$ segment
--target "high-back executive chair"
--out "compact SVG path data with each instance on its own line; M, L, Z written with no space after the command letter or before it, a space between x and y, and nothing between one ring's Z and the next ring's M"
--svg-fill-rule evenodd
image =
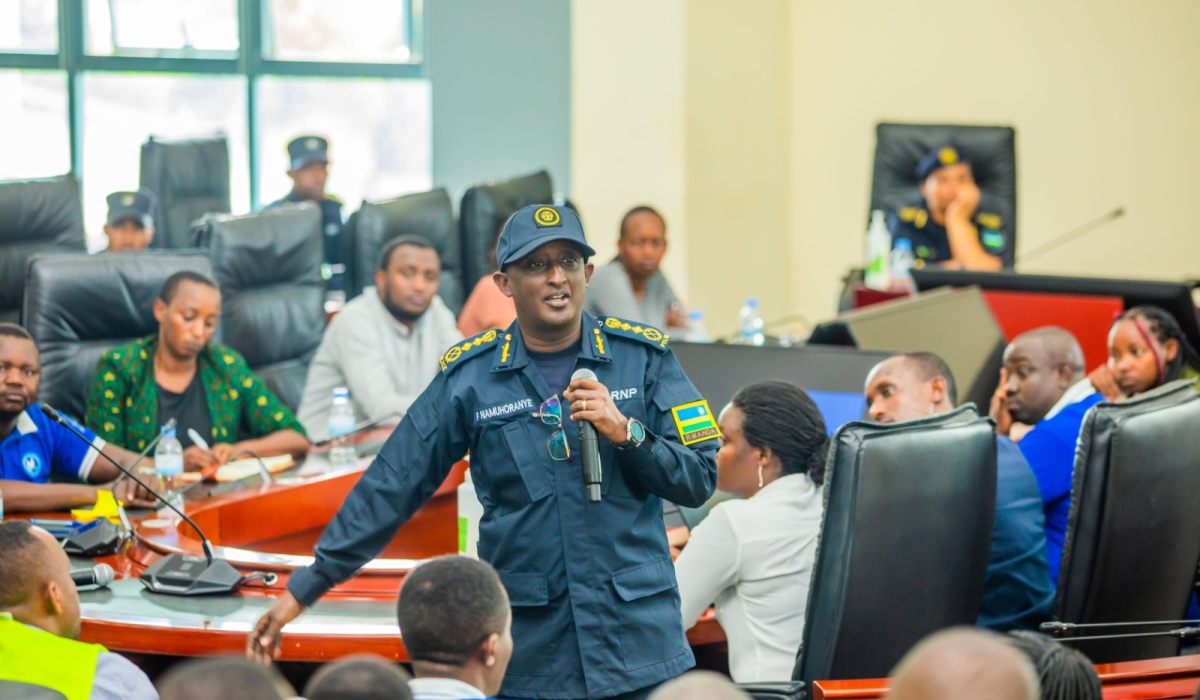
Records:
M919 160L933 148L945 142L954 142L964 149L971 161L973 174L981 192L981 209L998 213L1004 220L1009 244L1003 258L1005 268L1013 268L1017 237L1016 224L1017 209L1015 131L1012 127L881 123L876 126L876 140L870 209L890 212L909 205L910 201L919 195L915 169Z
M193 245L209 250L214 274L222 293L222 333L226 344L244 356L249 366L292 411L297 410L305 384L308 366L319 344L325 327L324 286L320 271L323 258L322 217L317 205L307 202L292 206L244 215L205 215L193 228Z
M168 277L177 272L188 270L211 276L212 270L208 258L198 251L147 251L135 253L109 253L98 255L35 256L29 264L22 320L39 348L42 364L42 381L38 399L70 415L82 418L100 355L111 348L157 332L158 325L153 313L153 305Z
M343 238L348 299L358 296L366 287L373 286L380 250L387 241L403 235L414 235L426 239L436 250L442 264L438 294L450 309L457 314L470 290L464 289L461 279L461 265L460 242L450 198L445 188L411 194L380 202L364 202L361 208L351 216L345 227Z
M158 198L154 219L156 233L151 243L151 247L176 249L192 247L190 229L193 222L208 213L227 213L231 212L230 193L230 165L228 145L224 134L209 137L164 141L152 137L141 146L140 184L154 192Z
M16 322L20 316L27 264L32 255L52 253L81 253L86 251L79 183L73 174L53 178L0 182L0 322Z
M498 228L517 210L533 204L551 204L554 195L550 174L544 170L530 175L473 186L464 193L460 204L459 221L461 236L462 266L462 285L468 295L479 280L493 271L490 253L494 250Z
M1200 551L1200 507L1196 506L1200 488L1200 397L1190 380L1180 380L1120 403L1102 403L1088 411L1077 445L1067 531L1063 549L1055 608L1055 620L1074 624L1180 620L1187 607ZM1181 640L1164 636L1072 643L1097 663L1177 656ZM1109 635L1124 632L1154 632L1182 626L1102 628L1082 636Z
M812 681L885 677L908 649L928 634L954 625L973 625L978 617L986 576L996 497L996 440L993 423L969 404L949 413L897 424L849 423L834 433L826 465L825 513L814 562L803 637L791 683L745 684L741 687L758 699L782 700L804 697Z

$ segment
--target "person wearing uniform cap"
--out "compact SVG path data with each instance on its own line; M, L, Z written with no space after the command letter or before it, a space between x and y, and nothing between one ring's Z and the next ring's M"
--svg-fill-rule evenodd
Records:
M694 666L681 619L680 601L662 513L663 498L684 506L700 506L714 492L719 430L706 402L686 377L661 329L616 318L591 316L582 309L593 256L576 213L565 207L538 205L522 208L507 222L497 244L496 285L516 303L517 319L506 329L490 329L449 348L439 360L440 373L410 408L318 542L313 565L292 574L287 589L247 637L247 653L265 662L278 652L282 627L377 555L398 529L441 485L453 465L470 450L472 480L484 510L479 528L478 557L494 566L511 600L515 649L498 696L528 698L646 698L654 687ZM589 421L597 432L602 475L598 501L590 501L583 479L578 421ZM571 378L579 368L593 371L597 379Z
M947 143L933 149L920 160L915 171L919 181L920 197L888 216L888 224L894 246L900 239L911 241L917 267L934 264L955 269L997 271L1003 267L1002 255L1007 251L1008 240L1004 221L999 214L979 209L981 193L974 180L970 162L965 152L955 144Z
M138 252L147 248L153 239L155 231L154 224L154 215L156 204L156 198L153 192L143 187L135 192L127 191L113 193L107 196L108 212L107 219L103 229L108 241L106 252Z
M287 175L293 180L293 187L287 196L266 206L265 210L281 207L287 204L311 200L318 205L322 214L324 249L324 260L328 268L327 289L331 291L344 290L344 265L342 251L342 239L343 221L341 209L343 202L325 192L329 164L327 139L317 136L308 135L295 138L287 144L290 165Z

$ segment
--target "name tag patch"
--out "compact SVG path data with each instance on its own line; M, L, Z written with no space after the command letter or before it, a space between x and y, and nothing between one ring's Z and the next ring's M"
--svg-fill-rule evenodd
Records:
M611 396L614 402L617 401L622 401L637 398L638 394L638 387L630 387L632 388L611 390Z
M671 412L681 440L685 446L715 438L720 437L720 432L706 400L701 400L672 408Z
M531 399L527 398L497 406L480 409L475 412L475 420L477 423L500 417L507 416L520 411L533 411L535 407Z

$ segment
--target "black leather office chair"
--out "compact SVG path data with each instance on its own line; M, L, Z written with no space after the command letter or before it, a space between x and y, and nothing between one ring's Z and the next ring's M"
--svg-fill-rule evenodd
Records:
M464 193L460 204L459 221L461 234L462 266L462 285L468 293L480 279L492 271L491 253L494 249L498 229L515 211L532 204L551 203L553 196L553 187L548 172L542 171L530 175L473 186Z
M211 137L166 141L151 138L141 146L140 184L154 192L158 198L154 219L156 234L152 242L153 248L187 248L191 246L190 228L192 223L207 213L230 213L230 166L228 145L224 134Z
M742 687L757 698L797 698L813 681L883 677L915 643L930 633L955 625L973 625L978 616L986 575L996 498L996 452L994 426L969 404L952 412L915 421L886 425L864 422L848 423L835 433L826 465L825 513L815 558L803 636L791 683L747 684Z
M193 227L193 244L209 250L214 273L222 292L222 333L226 344L243 355L250 366L285 404L296 411L302 396L308 365L320 342L325 326L324 285L320 272L323 255L321 212L312 202L239 216L206 215Z
M1124 402L1098 404L1085 417L1076 452L1070 513L1062 557L1055 609L1056 620L1071 623L1109 623L1181 619L1190 598L1200 546L1200 507L1196 507L1200 484L1200 398L1190 380L1180 380ZM1167 657L1179 654L1179 639L1168 636L1073 643L1096 663ZM1164 630L1172 627L1095 630L1093 635Z
M101 255L35 256L29 264L23 314L24 324L34 338L40 351L43 369L39 400L82 419L100 355L113 347L157 332L158 326L153 314L153 304L167 278L176 272L190 270L211 276L212 270L208 258L198 251L150 251L139 253L108 253Z
M348 219L343 238L345 247L343 257L346 262L347 298L358 296L365 287L373 286L379 253L385 242L400 235L417 235L429 241L437 251L441 262L442 270L439 282L439 295L451 310L458 313L469 290L464 290L461 278L461 261L459 237L449 196L445 189L439 188L431 191L412 194L380 202L366 202Z
M1013 267L1017 239L1016 222L1017 211L1015 131L1012 127L881 123L876 126L877 141L874 162L871 199L871 210L895 211L917 196L919 183L914 171L919 160L933 148L950 140L964 149L971 160L974 177L981 191L981 209L1001 214L1008 237L1007 252L1003 255L1005 267Z
M54 178L0 182L0 322L15 322L19 319L28 260L35 254L84 252L86 248L79 185L74 175L68 174Z

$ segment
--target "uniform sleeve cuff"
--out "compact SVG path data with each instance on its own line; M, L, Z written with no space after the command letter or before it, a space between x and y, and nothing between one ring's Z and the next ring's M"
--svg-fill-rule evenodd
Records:
M81 483L89 483L90 473L96 460L107 443L104 439L97 436L93 440L91 444L92 448L88 450L80 466L78 474L78 478Z
M287 586L288 591L302 604L307 607L311 607L320 597L332 587L332 582L325 576L315 570L311 566L296 571L290 576Z

